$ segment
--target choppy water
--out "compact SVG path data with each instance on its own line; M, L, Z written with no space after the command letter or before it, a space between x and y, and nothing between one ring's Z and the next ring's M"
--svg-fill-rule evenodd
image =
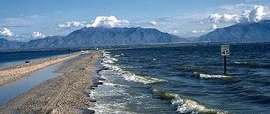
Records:
M228 76L222 75L223 71L223 59L220 54L220 46L192 46L161 48L135 49L117 50L109 50L103 52L104 57L101 64L107 68L98 73L104 78L107 79L104 83L93 91L93 96L97 101L96 109L97 113L269 113L270 109L270 44L247 44L243 45L231 45L231 54L228 59Z

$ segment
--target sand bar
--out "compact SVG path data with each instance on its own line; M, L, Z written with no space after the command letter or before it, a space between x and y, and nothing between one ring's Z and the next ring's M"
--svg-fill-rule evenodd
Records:
M0 69L0 86L1 86L5 85L22 77L28 74L33 72L47 67L64 61L67 60L74 58L80 55L80 53L76 53L72 54L63 56L56 57L45 60L20 65L13 66L6 68Z
M41 113L48 114L46 113L57 114L80 114L84 110L90 107L94 107L95 104L89 101L88 98L89 96L85 93L92 84L92 78L96 71L96 64L100 56L100 52L93 51L88 54L81 55L67 61L61 63L59 68L57 72L62 73L62 76L55 78L49 80L35 87L29 91L18 97L10 101L1 107L0 108L0 114L11 113Z

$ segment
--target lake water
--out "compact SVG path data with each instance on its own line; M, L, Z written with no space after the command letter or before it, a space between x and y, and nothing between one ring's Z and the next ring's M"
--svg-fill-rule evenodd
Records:
M176 47L158 48L136 49L111 50L103 51L104 58L100 64L108 68L101 71L99 75L107 80L101 85L93 91L93 97L98 100L95 108L98 113L187 113L269 113L270 109L270 44L243 44L241 45L230 45L231 53L227 60L228 68L228 75L223 76L223 58L220 54L220 45L214 45L182 46Z
M21 64L23 64L25 61L26 60L36 61L49 58L54 56L68 54L76 51L59 50L61 51L44 51L22 52L0 52L0 68L8 67L11 66Z
M2 105L6 103L10 100L15 98L15 97L24 93L47 80L50 79L60 76L60 74L54 72L58 68L59 64L57 64L40 70L23 77L23 78L4 86L0 86L0 105ZM63 50L65 51L46 51L26 52L1 52L0 55L0 68L3 68L15 65L21 64L25 64L24 61L27 60L35 61L47 59L51 57L54 57L60 55L68 54L73 52L75 51L69 51Z
M23 77L22 79L17 80L14 82L7 84L9 85L1 86L0 89L0 106L6 103L10 100L14 99L15 97L24 93L28 91L34 87L42 83L47 80L60 76L62 75L60 74L55 72L56 70L59 66L59 64L52 66L49 67L33 73Z

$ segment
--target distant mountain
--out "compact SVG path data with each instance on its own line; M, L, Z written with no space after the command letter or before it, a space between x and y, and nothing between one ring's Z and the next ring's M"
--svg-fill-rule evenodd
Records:
M237 43L244 43L263 42L270 42L270 20L264 20L266 21L262 21L255 23L244 23L233 25L228 27L222 28L217 29L207 34L201 36L196 40L199 42L218 42Z
M9 41L3 38L0 38L0 50L4 50L17 49L22 47L24 43L23 42Z
M27 50L32 49L46 49L67 48L84 48L96 46L108 46L127 45L148 44L159 43L163 43L184 42L188 42L188 40L179 37L171 34L161 32L156 29L148 28L81 28L83 29L76 30L66 36L52 36L41 39L33 40L25 43L19 42L14 42L3 39L0 40L0 50L9 49L23 49Z
M65 37L61 36L51 36L41 39L32 40L24 44L21 48L24 49L44 49L48 48L49 49L58 48L62 47L59 45L63 43L63 38Z

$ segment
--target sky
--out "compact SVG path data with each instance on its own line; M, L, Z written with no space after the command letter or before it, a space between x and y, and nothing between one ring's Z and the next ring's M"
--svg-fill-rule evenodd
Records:
M59 35L66 35L75 30L84 27L106 27L110 28L115 27L132 27L155 28L161 31L177 35L181 37L196 37L207 33L216 29L239 23L243 23L256 22L270 19L270 0L0 0L0 37L10 40L27 41L35 39L44 38L48 36Z

